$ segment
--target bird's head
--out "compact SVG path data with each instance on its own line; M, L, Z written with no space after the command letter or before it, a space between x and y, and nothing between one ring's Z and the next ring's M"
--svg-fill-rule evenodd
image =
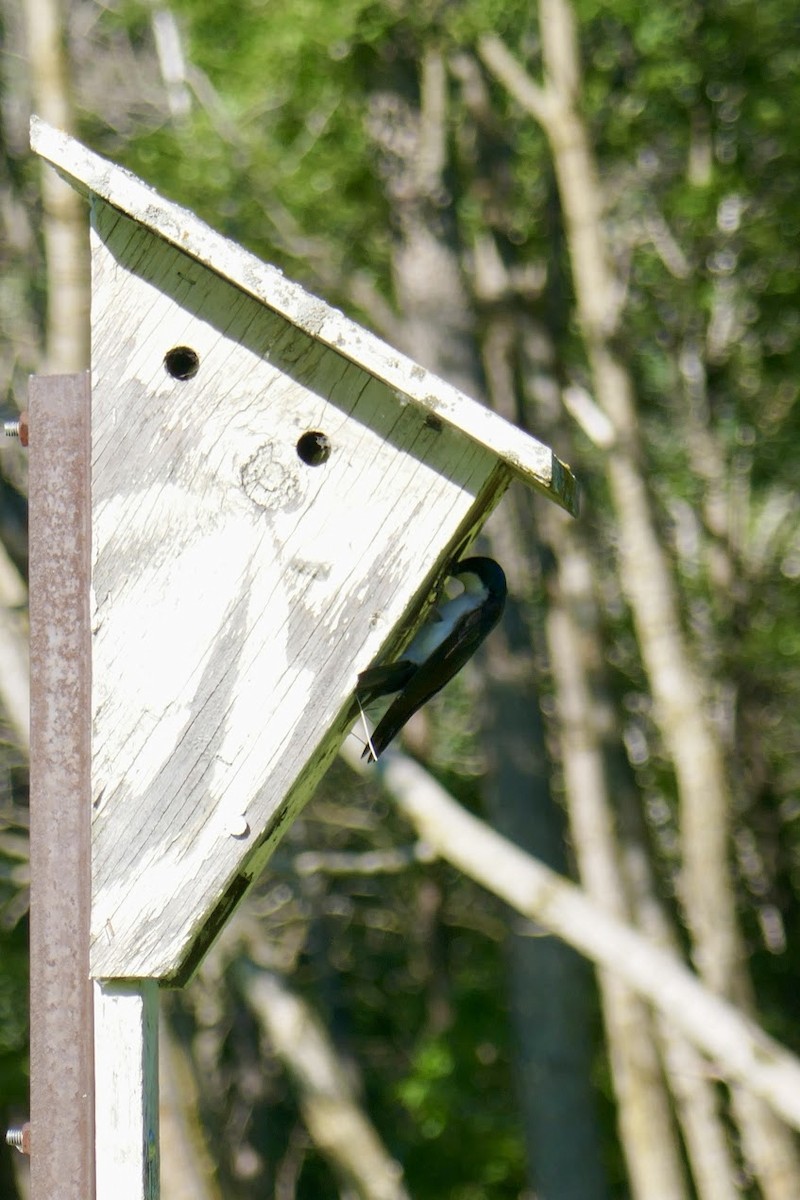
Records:
M485 557L470 557L454 565L450 574L461 582L466 591L472 593L482 591L498 597L505 597L507 589L505 574L499 564L492 559Z

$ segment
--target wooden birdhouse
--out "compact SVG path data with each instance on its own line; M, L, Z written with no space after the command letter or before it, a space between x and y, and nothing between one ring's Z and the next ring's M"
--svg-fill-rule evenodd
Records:
M377 657L400 649L422 617L431 591L454 558L461 555L514 476L574 512L575 481L551 450L448 385L134 177L69 137L33 120L32 147L88 198L91 217L92 294L91 435L91 769L92 830L91 975L96 979L184 982L329 765L353 720L356 676Z
M93 909L91 972L99 977L181 980L311 792L352 724L356 676L383 650L411 631L442 568L466 546L516 474L570 509L575 501L573 479L549 449L452 388L136 179L72 139L38 122L33 125L32 147L90 198L92 247L91 372Z

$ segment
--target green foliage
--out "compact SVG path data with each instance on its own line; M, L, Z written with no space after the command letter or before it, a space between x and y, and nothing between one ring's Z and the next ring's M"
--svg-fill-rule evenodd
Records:
M493 1195L517 1196L524 1180L524 1155L519 1131L509 1126L506 1109L507 1061L498 1062L498 1048L493 1041L475 1041L475 1035L487 1030L488 998L492 990L487 979L479 989L462 991L457 977L454 981L461 1001L455 1026L444 1035L427 1039L416 1049L407 1075L398 1086L397 1097L412 1118L412 1142L405 1157L409 1187L413 1195L461 1198L484 1195L489 1188Z
M21 754L13 742L11 731L0 726L0 1096L6 1108L27 1106L28 1078L28 926L26 917L28 874L26 822L27 774Z
M451 868L407 872L393 880L374 877L328 881L314 903L316 911L342 912L319 931L336 974L323 989L329 1006L325 1024L339 1032L367 1072L368 1106L386 1142L404 1165L409 1192L422 1200L444 1197L460 1200L490 1187L496 1197L518 1197L525 1179L521 1128L508 1107L513 1051L504 991L496 986L504 972L501 907ZM324 832L340 847L368 850L403 843L409 832L382 806L370 809L375 828L367 836L333 830L314 816L341 793L344 772L334 773L291 838L305 848ZM301 970L300 979L308 983L315 1006L320 1002L318 983L319 960L314 956ZM423 913L432 903L434 923L428 927Z
M342 269L375 269L376 262L387 262L382 230L386 220L380 192L370 168L358 78L374 68L380 9L360 0L335 6L313 0L291 7L240 2L230 5L186 2L175 7L187 32L188 50L199 81L200 102L186 119L149 129L119 145L93 119L95 137L133 169L256 252L283 261L284 229L298 230L298 240L318 238L343 250ZM112 19L135 25L144 13L139 4L125 4ZM365 212L375 213L365 227Z
M5 1105L25 1105L27 1101L28 971L27 923L21 922L12 930L0 929L0 1022L0 1091Z
M789 1044L800 1045L795 1019L800 894L799 741L794 714L800 704L797 581L800 573L795 447L800 438L800 107L798 20L783 2L575 0L583 55L582 105L589 121L605 196L611 256L626 290L616 334L638 387L644 465L674 562L685 627L718 692L725 719L729 766L738 788L734 820L740 904L766 1024ZM441 192L425 200L444 229L469 282L477 242L489 236L514 280L536 270L546 282L496 299L473 298L476 338L499 314L548 344L543 364L517 348L513 367L521 393L538 373L585 384L590 377L578 331L550 154L542 131L496 82L475 70L485 90L483 111L464 82L464 58L474 66L477 38L497 31L539 79L538 15L528 0L177 0L171 6L185 42L191 110L171 115L154 62L151 6L131 0L98 10L94 65L123 51L134 89L128 107L85 65L81 131L95 145L234 238L352 310L356 278L394 305L393 261L409 203L400 150L386 144L414 136L421 95L421 59L435 47L448 68L444 163ZM409 1190L420 1200L518 1197L525 1186L520 1120L512 1099L514 1053L504 995L503 933L507 915L477 889L445 868L310 882L292 873L292 855L309 848L363 851L403 844L410 835L373 794L335 775L302 822L295 825L258 899L267 908L282 887L276 918L263 918L287 971L363 1070L366 1104L387 1144L405 1167ZM680 870L674 773L657 738L644 668L616 573L616 533L603 477L603 451L575 431L574 459L586 495L583 518L593 540L596 591L603 606L606 660L602 666L617 706L608 735L624 734L668 902ZM284 1078L262 1050L225 977L186 1000L197 1055L211 1041L213 1071L204 1079L204 1117L219 1141L227 1197L244 1200L255 1194L235 1156L246 1135L262 1159L266 1195L298 1119ZM479 809L483 760L474 735L474 705L463 677L429 715L433 764L452 791ZM25 1092L24 924L0 935L0 1092L17 1100ZM3 320L18 306L43 319L43 274L37 261L4 300ZM297 1196L338 1194L321 1156L309 1150ZM34 166L11 156L16 203L31 210ZM395 105L390 128L376 135L376 111L388 96ZM597 1063L598 1089L607 1097L609 1067ZM606 1134L613 1140L613 1114L606 1100ZM16 268L13 252L3 259L9 277Z

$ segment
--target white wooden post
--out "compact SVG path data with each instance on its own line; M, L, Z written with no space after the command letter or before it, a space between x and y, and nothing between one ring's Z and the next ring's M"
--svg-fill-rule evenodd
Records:
M155 980L141 981L96 981L94 991L96 1189L98 1200L159 1200L158 1088L158 988Z

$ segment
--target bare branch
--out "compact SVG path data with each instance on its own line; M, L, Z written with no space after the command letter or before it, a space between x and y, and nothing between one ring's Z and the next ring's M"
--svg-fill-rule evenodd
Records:
M551 124L556 100L553 94L547 89L537 84L509 50L501 39L495 35L485 35L478 41L478 54L489 70L519 104L546 128Z
M389 850L360 853L336 852L317 852L309 851L298 854L294 860L294 867L299 875L309 875L321 872L330 875L371 875L400 873L416 863L432 861L436 856L425 843L419 842L412 846Z
M539 0L539 24L546 75L557 94L571 103L577 101L580 91L580 72L577 29L574 11L571 5L557 0Z
M347 1186L348 1195L353 1191L364 1200L409 1200L402 1181L402 1169L383 1144L369 1119L357 1102L347 1069L340 1060L323 1026L307 1003L289 989L279 976L267 971L249 971L244 982L244 991L250 1006L296 1086L305 1123L315 1143Z
M390 748L381 759L380 780L422 837L441 856L524 915L567 942L601 968L614 972L706 1054L726 1079L743 1083L772 1107L787 1123L800 1130L800 1061L738 1009L713 993L675 956L649 942L640 933L595 905L580 889L461 808L424 769L408 757ZM341 754L355 770L363 770L354 740L345 743Z
M169 8L156 8L153 12L151 20L157 56L162 77L165 85L170 112L173 117L180 118L187 116L191 108L191 97L187 82L187 69L180 31L174 14Z

